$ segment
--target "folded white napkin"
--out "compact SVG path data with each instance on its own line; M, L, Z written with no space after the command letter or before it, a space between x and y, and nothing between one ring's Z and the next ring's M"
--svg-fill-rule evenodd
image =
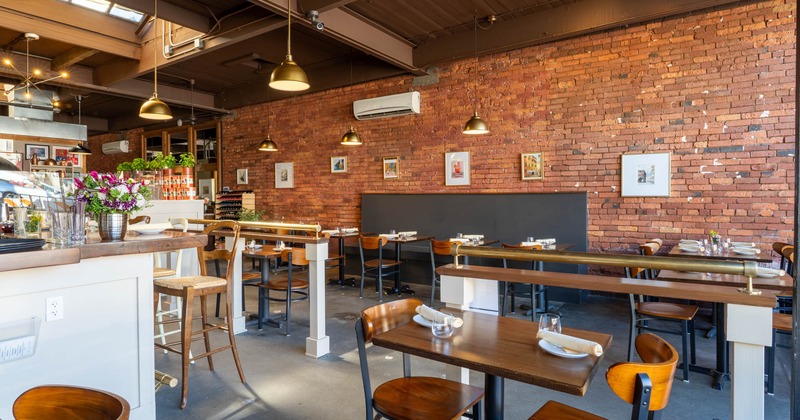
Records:
M735 253L744 254L759 254L760 250L756 248L742 247L734 247L733 250Z
M541 242L539 241L536 241L532 242L521 242L520 245L523 246L532 246L539 245L543 246L545 245Z
M603 354L603 349L601 345L592 341L566 335L544 330L538 330L537 337L560 347L582 353L586 353L594 355L598 357Z
M462 237L472 240L479 240L477 241L484 239L484 235L478 234L470 234L468 235L466 234Z
M678 248L682 251L689 252L701 252L705 250L706 249L702 246L684 244L680 244Z
M402 232L399 232L399 235L403 236L410 237L417 235L418 232L416 231L406 231Z
M546 245L551 245L556 243L556 239L554 238L540 238L535 241Z
M452 324L454 328L460 328L463 324L463 319L447 314L441 312L427 306L423 304L417 307L415 311L427 320L433 322L441 322L448 318L452 318Z
M324 230L319 231L324 234L326 233L329 234L333 234L338 233L337 230L333 229L328 229Z
M703 242L695 240L693 240L681 239L679 242L679 244L693 245L699 245Z
M466 239L462 237L463 238L449 238L449 241L452 242L456 242L462 244L466 242Z
M356 233L360 230L356 227L350 227L348 228L342 228L341 231L345 233Z
M786 274L787 273L783 270L774 269L762 267L757 267L758 277L764 277L768 278L771 277L782 276Z
M380 236L385 237L389 239L395 239L399 237L399 235L397 234L381 233Z
M755 243L749 242L731 242L732 246L737 247L755 247L756 245Z

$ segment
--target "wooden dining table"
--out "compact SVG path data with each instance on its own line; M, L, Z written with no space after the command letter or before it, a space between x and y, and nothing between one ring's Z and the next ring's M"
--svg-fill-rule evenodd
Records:
M279 258L282 252L274 248L274 245L266 245L257 249L247 247L242 251L242 255L251 258L260 260L260 283L263 285L269 283L269 260ZM258 316L257 324L258 330L262 330L265 319L265 314L269 315L269 308L267 304L265 309L264 295L264 291L263 287L259 287L258 294ZM280 327L280 323L267 318L266 322L273 326Z
M445 311L464 318L463 326L455 331L453 337L441 338L433 336L430 328L411 322L391 329L374 337L373 344L379 346L452 365L483 372L485 376L485 419L503 419L504 407L504 378L510 379L579 396L584 396L603 356L588 355L582 358L564 358L553 355L540 348L535 327L529 321L447 308ZM612 335L563 327L562 333L598 342L606 350L612 342Z
M772 263L771 250L766 250L755 247L761 252L754 254L738 253L732 250L733 248L726 250L721 250L715 253L697 252L692 252L682 251L676 243L669 252L667 256L673 257L692 258L715 259L719 259L745 261L754 261L760 263Z
M417 235L411 236L401 236L387 235L383 234L382 236L387 239L387 242L395 244L395 261L401 261L401 253L402 245L408 243L429 241L435 238L432 236ZM395 275L395 283L392 289L386 290L390 293L400 295L403 293L414 294L414 291L408 285L401 285L400 275L399 273Z

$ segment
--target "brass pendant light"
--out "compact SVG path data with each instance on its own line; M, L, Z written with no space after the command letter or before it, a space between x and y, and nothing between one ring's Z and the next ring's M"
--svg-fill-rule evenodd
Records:
M464 127L462 133L470 135L476 135L489 133L488 125L478 116L477 109L477 93L478 83L477 79L479 67L478 65L477 46L477 15L474 15L474 54L476 63L474 84L475 86L475 90L473 98L473 106L474 112L472 117L467 122Z
M271 152L275 152L279 150L276 143L272 140L271 139L269 135L268 135L265 140L263 140L260 144L258 148L259 151Z
M84 146L83 141L75 146L68 150L68 153L74 154L85 155L90 155L92 154L91 150ZM78 104L78 125L81 125L81 106L82 96L78 95L75 97Z
M157 10L158 0L155 0L155 7L153 23L154 27L153 49L154 53L154 92L150 99L142 105L139 112L139 116L146 119L157 120L169 120L173 118L169 106L158 98L157 93L157 51L158 49L156 45L158 33L158 27Z
M342 145L351 146L362 145L361 139L355 129L351 126L349 130L343 135L341 142Z
M270 78L269 86L274 89L284 91L301 91L309 89L310 85L307 77L304 71L293 61L291 53L291 0L287 0L288 22L287 29L287 54L285 60L277 67L273 71Z

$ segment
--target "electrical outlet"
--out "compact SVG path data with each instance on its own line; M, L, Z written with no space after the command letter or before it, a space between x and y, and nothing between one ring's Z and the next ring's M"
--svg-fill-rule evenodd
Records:
M50 297L46 299L46 322L54 321L63 319L64 315L64 305L62 296L57 296L55 297Z

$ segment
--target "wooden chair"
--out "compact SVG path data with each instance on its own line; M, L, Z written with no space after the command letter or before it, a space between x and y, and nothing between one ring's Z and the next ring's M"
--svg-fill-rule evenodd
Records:
M140 223L149 224L151 220L151 217L146 215L142 215L131 218L130 217L127 224L132 225Z
M697 306L666 302L647 301L642 295L629 294L630 310L630 331L628 349L628 362L632 361L633 357L634 339L642 330L647 330L670 334L678 334L682 336L683 372L683 378L684 382L689 382L689 359L692 364L696 363L696 334L694 326L694 318L699 308ZM680 331L655 328L649 325L649 321L654 319L681 323ZM630 278L640 278L651 279L649 270L636 267L625 267L626 275ZM656 253L659 247L656 243L647 243L640 246L640 254L645 255L652 255Z
M786 260L786 258L783 253L783 248L787 246L791 246L790 244L782 242L773 242L772 247L773 251L781 258L779 268L785 270Z
M775 356L775 349L777 345L777 335L778 333L792 336L792 313L773 313L772 346L765 348L766 354L766 358L767 390L767 394L774 395Z
M188 401L188 372L190 361L207 358L210 370L214 370L212 355L230 348L241 382L246 382L239 359L234 334L232 311L232 292L234 261L240 230L239 224L234 221L219 221L206 227L202 233L211 235L220 230L225 229L233 232L233 250L215 249L211 251L205 251L203 246L196 248L200 266L200 276L195 276L154 279L154 313L157 307L159 294L180 297L182 301L182 317L178 320L182 325L180 342L163 345L157 341L154 346L182 355L182 384L180 408L184 409ZM216 324L209 324L207 310L207 297L219 293L225 293L226 316L226 323ZM207 275L207 261L222 260L227 262L227 270L224 278ZM227 331L228 343L212 350L208 333L215 330ZM190 354L192 336L202 334L206 352L196 356ZM201 328L197 331L192 331L193 311L195 297L199 297L201 306ZM175 348L175 344L180 344L180 348ZM175 321L164 321L170 323Z
M87 388L63 385L44 385L27 390L16 399L13 406L13 414L16 419L21 420L79 419L84 420L125 420L129 418L130 412L129 403L123 398L111 392Z
M383 295L384 291L382 285L383 278L392 275L399 275L400 262L393 259L384 259L383 248L388 241L385 237L377 236L369 236L359 235L359 248L361 263L361 275L360 298L363 298L364 283L364 279L367 274L371 275L375 278L377 283L376 287L379 295L379 301L383 302ZM364 250L377 250L377 258L369 260L365 260L365 255Z
M678 357L676 350L667 342L654 334L644 334L637 337L636 342L636 349L644 363L623 362L612 365L606 373L606 379L610 387L618 397L633 405L630 419L637 420L660 418L660 413L668 404ZM553 401L547 401L529 420L559 419L572 420L594 420L603 418L587 412Z
M790 245L786 245L781 249L781 253L782 257L786 260L786 273L793 277L794 259L794 246Z
M375 411L380 416L390 419L403 420L417 419L424 420L459 419L463 414L479 420L481 413L481 401L484 395L484 389L436 377L427 377L411 376L410 359L408 354L403 353L403 377L384 382L373 391L371 386L366 348L366 344L370 343L375 335L412 321L416 308L423 303L417 298L407 298L401 300L380 304L363 310L355 325L356 334L366 408L365 419L372 420ZM472 415L466 412L472 407Z
M269 301L285 302L285 313L281 316L285 321L285 335L290 336L291 303L294 302L308 299L309 285L308 280L298 279L293 279L293 272L295 267L308 267L310 263L306 258L306 250L303 248L292 248L281 251L281 259L288 263L287 278L271 279L265 284L259 283L259 320L263 319L264 311L269 312ZM276 298L270 296L270 291L286 293L284 298Z
M537 304L537 298L543 300L544 308L545 313L550 304L547 296L547 286L539 285L531 285L531 319L535 321ZM511 313L515 313L515 298L518 293L516 291L516 285L513 283L501 282L503 291L501 306L501 315L506 317L507 309L506 303L509 293L511 296ZM511 249L532 250L542 250L542 245L517 245L502 243L503 248ZM543 271L543 265L542 261L530 261L532 270L539 271ZM515 260L510 258L503 258L503 267L508 269L508 260Z
M657 243L659 247L663 246L663 240L659 238L654 238L647 240L646 243Z
M450 256L450 251L451 247L454 242L447 240L438 240L434 239L430 241L430 249L432 272L432 276L430 304L432 307L435 296L436 284L439 280L439 277L436 271L435 255Z
M174 250L176 251L159 252L153 253L154 258L153 279L160 278L177 277L181 276L183 250ZM180 298L173 296L170 300L175 309L163 309L163 305L162 296L159 296L156 314L156 323L158 327L158 332L154 337L160 339L162 344L167 344L166 336L180 332L180 322L177 329L172 331L165 331L163 320L163 316L174 315L179 319L182 315ZM177 229L187 233L189 224L187 218L172 218L168 220L173 229ZM162 258L164 258L169 267L162 267ZM164 354L169 353L165 349ZM170 268L174 265L174 268Z

